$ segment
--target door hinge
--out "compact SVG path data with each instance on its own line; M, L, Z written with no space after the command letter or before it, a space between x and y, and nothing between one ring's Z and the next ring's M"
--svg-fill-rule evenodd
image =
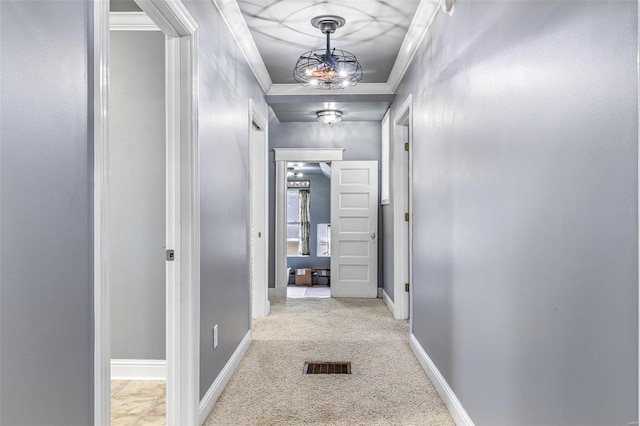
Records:
M166 260L169 261L174 261L175 259L175 251L173 250L166 250Z
M408 152L409 150L409 142L406 142L404 145L404 150Z
M406 213L405 214L405 221L408 222L409 222L410 218L410 216L408 212Z
M409 292L410 290L410 285L409 283L405 283L405 292Z

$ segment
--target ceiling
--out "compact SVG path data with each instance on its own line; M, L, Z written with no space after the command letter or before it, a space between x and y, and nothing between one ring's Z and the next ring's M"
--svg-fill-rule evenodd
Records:
M421 0L395 0L391 1L379 0L335 1L307 0L237 0L238 4L264 62L273 83L278 84L295 83L292 72L298 58L303 52L314 49L324 49L326 43L325 35L310 24L312 18L322 15L337 15L345 18L346 24L331 35L332 46L355 54L364 69L363 83L382 83L386 82L408 28Z
M267 92L267 101L280 122L295 122L316 121L316 112L325 109L337 109L343 112L343 121L381 121L394 99L394 91L411 59L416 47L426 32L432 17L437 10L441 0L236 0L237 5L248 30L245 35L231 22L230 27L239 40L250 38L255 44L248 48L258 52L253 56L258 58L251 68L265 70L261 84ZM351 52L357 57L364 70L363 80L353 88L327 90L300 87L293 79L293 69L300 55L308 50L324 48L326 41L324 35L309 22L318 15L337 15L345 18L346 24L331 35L331 46ZM253 55L247 54L250 61ZM220 0L213 0L220 5Z
M421 42L428 30L442 0L212 0L223 16L266 94L266 100L280 122L316 122L316 111L327 109L338 109L343 113L343 121L381 121L395 97L394 93ZM339 15L347 22L331 36L331 46L354 53L364 70L363 80L354 87L328 90L302 87L294 82L293 69L300 55L309 50L324 48L326 41L324 35L310 23L311 19L321 15ZM140 11L133 0L110 0L112 11Z

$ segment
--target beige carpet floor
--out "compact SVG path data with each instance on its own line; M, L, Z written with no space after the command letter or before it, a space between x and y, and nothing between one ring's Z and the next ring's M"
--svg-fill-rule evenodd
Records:
M411 351L408 340L408 322L395 320L381 299L277 299L271 301L271 315L253 322L253 341L245 357L205 423L209 426L219 425L455 425L452 418ZM352 375L302 375L305 361L351 361Z

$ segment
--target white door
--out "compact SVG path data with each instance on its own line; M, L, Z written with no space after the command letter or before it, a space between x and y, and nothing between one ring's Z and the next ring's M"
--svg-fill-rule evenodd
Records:
M268 291L266 281L268 272L267 263L267 254L268 250L267 243L267 183L266 179L267 161L266 134L263 128L253 121L251 131L251 167L250 188L251 197L250 220L250 244L251 250L250 269L252 293L252 318L266 317L269 311Z
M332 297L377 298L378 220L378 161L334 161L332 165L331 192L331 291Z

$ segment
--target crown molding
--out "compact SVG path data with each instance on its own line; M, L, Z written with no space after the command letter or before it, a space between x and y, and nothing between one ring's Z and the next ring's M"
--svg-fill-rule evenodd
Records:
M112 31L160 31L159 27L154 23L148 15L143 12L109 12L109 29Z
M233 37L238 45L265 94L269 92L272 86L272 81L266 68L253 38L244 19L240 8L235 0L212 0L222 17Z
M355 86L340 89L330 90L311 87L305 87L298 84L273 84L267 95L272 96L300 95L325 96L329 95L334 96L365 95L393 95L394 93L387 83L360 83Z
M421 0L401 46L395 62L388 79L387 84L394 93L405 74L414 57L417 50L422 43L436 16L440 8L441 0Z
M336 90L320 90L295 84L273 84L265 65L236 0L212 0L248 63L265 94L272 95L325 95L382 94L394 94L401 81L430 28L443 0L421 0L407 32L386 83L361 83L355 86Z

